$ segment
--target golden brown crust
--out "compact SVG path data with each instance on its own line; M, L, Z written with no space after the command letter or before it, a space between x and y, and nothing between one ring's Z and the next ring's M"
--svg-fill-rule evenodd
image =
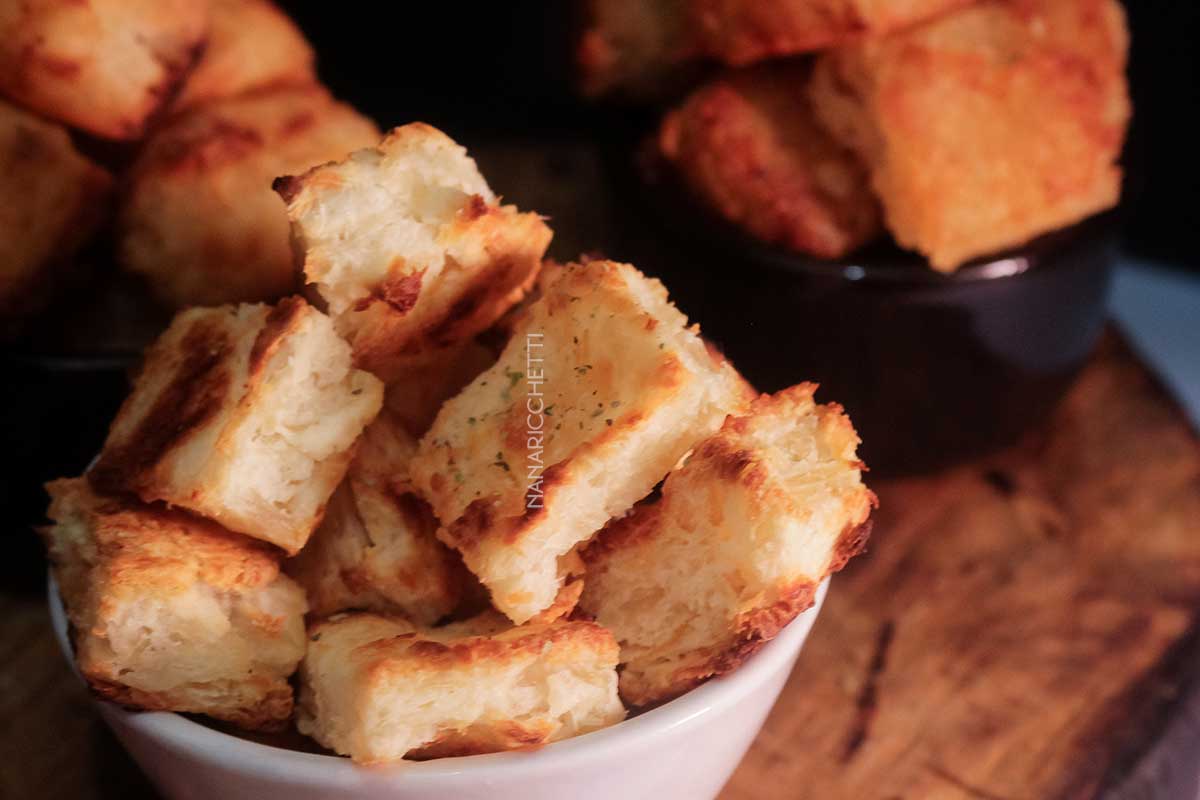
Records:
M83 129L102 138L129 140L140 138L152 116L161 109L201 49L208 29L208 4L186 0L23 0L0 5L0 92L49 117Z
M377 140L378 132L373 123L346 105L336 102L325 89L314 84L265 88L201 104L172 117L148 139L131 171L118 220L118 254L123 268L146 277L159 300L171 306L274 299L298 289L299 283L284 205L270 188L275 177L324 163Z
M472 581L459 556L436 539L437 521L427 503L411 493L407 467L417 444L404 430L402 424L385 408L364 433L346 479L332 497L321 525L299 555L288 561L287 570L306 589L312 613L320 617L348 609L398 613L419 624L431 625L447 617L459 607Z
M664 118L659 139L661 153L674 165L694 193L722 216L762 240L825 258L838 258L877 235L881 229L878 205L869 190L866 171L853 152L829 137L817 123L805 94L808 71L803 65L783 64L730 73L698 89L679 107Z
M303 256L304 275L325 299L342 335L353 345L357 363L389 382L404 371L406 363L467 340L489 327L532 287L552 233L541 217L499 203L465 150L439 131L423 123L412 123L392 130L376 147L357 152L337 163L325 164L275 181L275 189L287 205L294 237ZM384 208L391 209L387 225L378 218Z
M438 536L461 552L468 566L491 591L493 603L517 622L525 622L554 603L564 579L559 559L646 494L694 443L743 402L745 384L726 363L714 355L669 301L664 288L627 265L595 260L567 268L516 321L513 334L499 361L444 406L413 462L413 482L431 504L443 525Z
M837 541L830 567L831 573L840 571L852 558L865 552L873 527L873 520L868 519L860 523L848 525ZM869 501L872 508L878 508L878 500L874 492L869 492Z
M611 522L597 535L580 547L579 553L586 567L592 564L601 564L611 557L641 544L653 541L662 527L664 506L660 497L643 501L630 514Z
M923 252L937 270L952 271L971 258L999 251L1112 206L1118 200L1121 172L1116 163L1130 111L1124 74L1128 37L1121 8L1115 0L1021 0L1017 2L986 2L880 40L870 40L821 55L810 92L819 118L833 136L855 148L870 168L873 188L883 203L887 225L901 245Z
M96 696L132 710L201 713L230 723L247 731L276 732L284 730L289 726L294 706L293 690L286 679L252 679L236 690L253 695L253 703L243 706L216 706L195 702L188 695L189 688L193 691L200 687L187 687L182 691L147 692L96 675L84 673L88 686Z
M404 318L415 306L421 287L420 274L390 281L380 288L377 294L357 309L356 333L353 343L360 363L376 372L387 373L396 357L450 346L483 331L519 300L535 281L541 258L549 244L552 233L541 217L519 213L512 207L489 207L482 217L464 213L460 219L459 231L449 236L477 236L488 242L483 249L510 252L491 259L476 274L468 288L453 302L414 331Z
M354 442L382 405L383 386L376 378L352 367L350 349L335 333L332 322L297 296L271 307L250 304L193 309L180 313L148 353L132 391L117 414L100 457L88 477L101 491L134 493L146 502L164 501L207 516L236 531L274 543L290 553L298 552L322 518L325 503L344 475L354 454Z
M548 721L539 723L526 723L508 722L496 725L493 729L485 732L470 731L465 733L449 732L442 735L439 740L410 752L406 759L419 760L476 755L507 751L536 749L551 741L556 725Z
M171 379L160 390L149 410L139 418L136 427L105 448L88 474L89 480L98 490L111 493L128 492L139 493L150 490L158 479L154 470L169 453L214 420L226 404L235 387L230 362L235 348L229 330L213 318L196 320L179 342L161 340L146 353L142 372L171 371ZM127 414L132 415L139 398L131 394L118 413L118 419Z
M806 581L780 591L781 599L771 605L746 612L737 618L732 637L715 652L708 654L698 663L688 663L671 673L666 680L666 688L655 686L645 687L627 680L621 687L622 699L634 706L644 708L661 704L681 695L713 678L732 673L739 668L794 619L813 605L817 584Z
M98 696L133 708L204 713L250 729L279 729L291 715L292 692L287 679L303 653L303 592L280 573L278 551L266 544L230 532L209 521L158 505L144 505L130 499L96 495L84 479L57 480L47 485L52 501L48 514L55 524L42 530L71 624L74 647L80 670Z
M315 81L314 53L300 30L277 5L269 0L213 0L210 30L203 53L171 104L173 111L265 87L311 83Z
M692 10L697 40L707 54L733 65L744 65L770 58L818 50L869 36L880 36L969 4L975 0L882 0L808 0L692 0Z
M685 465L668 476L659 500L640 504L628 515L611 523L581 551L588 573L579 607L615 632L622 647L621 695L626 702L638 706L652 705L679 695L711 677L733 671L811 604L818 585L864 546L869 529L868 516L876 498L861 482L862 465L855 455L857 436L839 406L814 404L815 384L802 384L771 396L760 396L743 414L730 416L719 432L697 445Z
M543 624L570 617L576 608L584 587L586 567L577 550L572 550L559 560L559 571L561 575L562 584L552 604L529 620L529 624Z
M444 641L414 637L401 637L382 639L360 646L353 654L374 678L384 678L390 674L407 672L411 666L396 661L396 655L413 656L420 659L422 668L437 671L449 670L483 660L499 660L521 655L537 656L545 650L560 645L568 645L615 657L617 646L610 632L595 622L583 620L567 620L551 623L534 623L512 628L497 634ZM321 631L321 622L310 630L310 636Z
M161 565L170 565L173 570L186 570L197 579L222 590L235 591L262 587L279 576L279 554L270 545L233 533L206 519L157 504L147 505L126 497L98 495L81 478L52 480L46 487L53 500L48 515L60 522L72 514L83 514L88 520L88 532L94 560L103 563L116 591L141 591L156 584L165 587L178 585L178 573L167 574L160 571ZM45 540L53 558L56 552L51 539ZM50 535L49 529L43 529L43 539Z
M625 716L616 694L617 645L610 632L589 621L563 621L512 628L500 614L489 612L474 620L433 629L416 629L404 619L375 614L340 615L310 627L310 647L301 669L301 701L298 720L301 731L362 764L404 758L430 758L529 748L612 724ZM408 710L401 716L390 711L398 706Z
M303 317L309 310L308 304L300 296L290 296L282 299L270 309L251 349L247 371L251 381L260 380L267 364L283 345L287 336L297 329Z

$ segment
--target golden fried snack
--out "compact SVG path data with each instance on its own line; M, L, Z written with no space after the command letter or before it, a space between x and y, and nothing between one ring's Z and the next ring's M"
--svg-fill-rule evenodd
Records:
M357 438L381 408L383 387L375 377L352 367L349 346L336 335L331 320L295 296L274 307L249 304L182 311L148 352L131 393L117 414L100 457L88 476L100 491L133 493L146 502L161 500L212 518L229 529L268 541L293 554L299 551L321 519L327 501L347 470Z
M173 307L251 300L273 300L298 288L299 283L285 206L270 188L275 177L336 159L379 138L374 124L315 85L263 90L194 107L152 134L133 168L118 220L119 258L126 269L146 277L158 298Z
M625 712L617 695L617 646L610 633L594 623L581 621L524 626L482 635L454 636L419 630L401 618L352 613L311 626L308 649L300 670L300 698L297 710L297 728L325 746L360 763L377 763L409 757L422 758L468 755L531 747L586 733L622 721Z
M50 118L82 129L102 138L125 140L141 138L149 118L162 108L204 44L208 21L208 3L189 0L8 0L0 4L0 93Z
M109 174L78 153L64 129L0 101L0 290L0 317L22 316L30 312L44 297L54 279L53 273L86 242L106 216L112 179Z
M690 0L696 39L706 54L732 65L744 65L771 58L812 51L867 37L877 37L969 4L971 0Z
M356 152L341 162L317 167L302 175L278 179L275 187L287 203L294 235L304 256L304 274L325 300L341 334L351 342L359 364L384 378L409 356L469 338L488 327L522 297L535 278L552 233L539 216L501 205L464 149L438 130L420 122L393 129L377 147Z
M667 299L666 288L629 265L596 261L568 268L521 317L499 361L443 406L410 467L413 484L430 503L443 526L438 535L461 553L468 567L490 591L494 606L520 624L554 604L571 572L564 560L576 546L645 496L693 444L718 429L725 415L743 402L743 383L732 369L711 355L695 329Z
M621 647L620 693L626 702L641 706L669 699L716 675L732 671L811 604L819 583L861 549L867 537L866 522L875 497L861 482L862 465L854 454L859 438L839 406L813 403L814 384L803 384L755 401L747 415L730 417L718 433L699 444L684 466L667 477L660 500L641 504L629 515L611 523L582 551L588 572L580 607L613 632Z
M1117 161L1130 111L1124 74L1128 38L1120 5L1114 0L1020 0L1016 2L988 2L885 39L868 41L824 54L815 70L811 94L820 120L835 137L852 145L869 165L875 191L882 200L886 223L901 245L923 252L936 270L952 271L969 259L1021 244L1036 235L1071 224L1117 203L1121 174Z
M436 538L437 522L427 504L412 493L408 478L408 463L415 454L417 442L386 408L364 432L346 478L330 500L323 522L300 553L284 566L305 589L312 613L322 616L349 609L399 613L418 624L433 625L457 608L469 578L458 557Z
M585 5L585 22L576 53L581 89L588 96L616 94L632 99L651 99L676 85L700 55L689 9L689 0L589 0Z
M878 204L870 191L866 170L853 151L829 137L815 119L806 92L807 70L792 63L744 70L721 77L695 91L682 106L665 116L659 138L661 153L672 162L688 185L706 204L759 239L820 257L836 258L866 242L881 230Z
M54 523L42 531L71 625L79 671L98 695L121 704L146 709L201 713L253 729L280 729L292 714L293 694L288 680L305 652L304 591L280 572L278 553L265 544L229 532L211 522L179 511L94 495L84 479L62 479L46 485L52 500L48 514Z
M201 58L187 77L172 105L174 110L268 86L307 84L316 81L313 50L296 24L270 0L212 0L211 24L208 39Z

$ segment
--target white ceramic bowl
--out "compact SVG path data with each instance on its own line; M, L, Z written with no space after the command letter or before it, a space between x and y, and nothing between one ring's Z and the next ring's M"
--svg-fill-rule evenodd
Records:
M96 701L103 718L160 790L172 800L431 800L609 800L613 799L698 800L716 797L756 736L782 688L818 614L829 584L823 583L813 605L732 675L711 681L677 699L610 728L529 751L401 763L385 768L356 766L347 759L293 751L250 742L207 727L172 712L129 712L111 703ZM51 617L59 643L72 663L66 620L53 579L49 587Z

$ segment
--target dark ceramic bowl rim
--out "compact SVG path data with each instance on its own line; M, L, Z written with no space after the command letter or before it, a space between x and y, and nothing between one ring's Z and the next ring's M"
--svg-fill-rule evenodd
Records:
M634 151L634 158L625 160L662 222L688 238L695 238L695 232L719 249L740 255L746 262L776 273L788 273L823 281L859 285L936 288L1018 277L1034 270L1051 268L1063 262L1060 252L1110 233L1118 223L1118 209L1108 209L1035 237L1019 245L968 261L952 273L935 270L921 254L899 248L885 231L876 241L838 259L822 259L754 238L738 226L714 212L690 190L673 167L659 156L651 138L643 138Z
M840 259L824 260L750 240L739 234L739 247L755 262L772 270L827 280L860 284L934 286L945 286L1017 277L1037 268L1047 269L1062 261L1057 255L1063 250L1095 238L1115 226L1115 212L1107 211L1037 237L1020 246L989 256L973 260L953 272L940 272L931 267L920 255L894 248L882 253L871 251L852 253Z

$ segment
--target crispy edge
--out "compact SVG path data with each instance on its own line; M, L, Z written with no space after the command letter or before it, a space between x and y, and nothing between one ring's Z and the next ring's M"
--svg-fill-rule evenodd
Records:
M50 517L59 525L67 503L83 516L88 536L95 551L94 563L85 566L88 573L118 565L110 579L116 587L126 589L143 584L145 570L154 568L156 560L172 564L184 547L198 561L199 579L221 590L257 589L280 577L278 551L266 543L229 532L210 520L160 505L140 505L126 498L96 495L83 479L56 479L45 485L51 497ZM79 632L74 623L83 609L66 608L71 622L69 634L80 670L93 694L132 710L193 711L224 720L249 730L282 731L292 713L293 691L287 680L261 677L254 679L255 688L262 688L263 698L254 704L222 708L191 702L187 692L220 686L222 682L199 684L158 692L139 690L112 679L108 663L83 662L80 657ZM68 585L63 562L50 525L38 528L66 601L85 602L86 585ZM166 528L184 534L185 541L172 542L171 552L151 553L164 534L173 538ZM230 555L229 564L217 557ZM124 535L113 535L114 526ZM86 583L93 579L78 575Z
M489 327L520 301L535 284L545 251L548 247L553 233L542 217L532 212L519 212L513 206L488 205L476 194L459 212L448 236L479 236L487 242L485 247L491 260L474 275L468 288L415 331L410 330L405 317L422 300L421 273L384 279L353 313L366 315L351 338L357 363L372 372L387 373L393 361L464 341ZM283 191L292 191L291 183L282 184Z
M161 42L142 34L138 38L162 73L155 80L142 86L140 99L131 103L121 102L115 111L109 103L80 103L80 88L97 89L96 75L90 62L108 60L112 53L101 59L95 51L89 51L81 60L71 60L46 52L49 42L44 30L30 36L11 31L13 43L21 45L13 58L5 58L7 69L0 83L9 95L41 113L105 139L131 141L141 138L167 107L169 101L203 52L208 30L208 11L197 8L191 16L176 16L181 9L193 4L183 2L164 9L167 19L181 19L189 23L188 29L169 30ZM49 8L44 15L27 9L16 17L19 24L40 23L43 27L53 23L55 9ZM62 7L77 5L86 10L91 3L59 2ZM178 51L169 53L154 49L165 44ZM98 110L107 106L108 112ZM83 75L87 80L77 81Z
M665 688L657 687L658 681L629 680L622 665L621 697L628 705L642 709L654 707L680 696L710 680L736 671L802 613L812 608L819 582L801 581L780 591L778 600L767 606L751 609L737 616L727 640L718 647L681 659L681 665L671 671ZM834 558L826 575L838 571L854 556L865 550L873 523L868 520L861 523L848 525L840 536L834 549Z
M175 339L161 340L153 345L143 364L139 378L152 370L173 368L173 374L144 415L119 442L112 439L117 422L110 429L109 437L98 461L88 472L89 481L98 491L111 493L130 492L141 494L152 491L159 481L158 468L170 452L178 448L217 417L235 386L230 361L236 348L228 329L210 315L194 319L179 339L180 359L174 360ZM116 420L133 413L139 389L135 388L118 412Z
M210 705L186 707L192 705L187 699L187 689L161 692L146 692L109 680L102 676L85 672L84 676L92 692L100 698L134 711L181 711L199 713L225 721L247 730L277 732L287 728L294 706L293 689L286 680L264 680L265 695L254 705L219 708ZM210 685L198 684L197 689Z
M742 66L761 61L820 50L872 37L878 37L971 4L979 0L922 0L905 3L864 3L859 0L786 0L771 2L759 0L691 0L696 36L705 54L734 66Z
M818 123L804 90L809 71L792 63L728 73L697 89L681 105L664 115L657 138L659 151L697 197L725 219L761 240L824 258L839 258L882 232L881 211L869 188L869 173L853 151L827 135Z
M798 616L812 606L819 583L842 569L851 558L865 551L873 525L870 514L878 505L878 497L868 489L862 518L850 521L838 536L831 551L830 561L819 580L806 580L779 589L779 599L768 605L748 609L735 616L727 641L714 648L682 654L682 665L671 672L664 690L644 681L627 679L622 663L621 697L629 705L642 708L655 706L681 695L711 679L735 671ZM730 416L720 431L698 446L694 455L710 462L716 475L745 487L753 496L765 492L766 468L730 437L744 434L751 422L747 417ZM666 508L661 498L639 504L630 515L614 521L579 550L585 566L602 564L609 556L657 536ZM819 385L806 381L775 395L760 395L752 404L758 410L776 405L811 402ZM836 426L854 428L839 404L826 403L813 410L832 414ZM866 470L862 461L855 463L857 469Z
M421 667L437 671L445 671L482 661L497 661L523 655L537 658L543 655L548 645L582 648L616 660L618 646L611 632L597 623L587 620L559 620L552 623L524 624L493 635L472 636L446 641L423 638L418 634L380 639L361 645L354 650L355 656L362 658L362 666L369 682L407 672L410 668L407 659L420 658Z

